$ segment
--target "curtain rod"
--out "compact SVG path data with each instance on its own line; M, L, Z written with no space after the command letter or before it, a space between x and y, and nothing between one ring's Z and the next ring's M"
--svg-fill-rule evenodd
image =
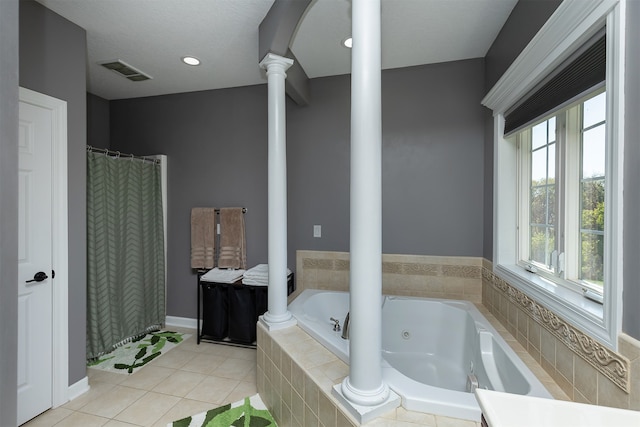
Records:
M220 208L215 208L214 211L216 214L220 214ZM244 208L242 208L242 213L246 213L247 212L247 208L242 207Z
M87 145L87 152L95 152L105 154L106 156L110 156L118 158L121 157L126 158L137 159L145 161L154 162L152 163L160 164L160 160L158 159L151 158L147 156L136 156L132 154L121 153L120 151L115 151L107 149L102 148L94 147Z

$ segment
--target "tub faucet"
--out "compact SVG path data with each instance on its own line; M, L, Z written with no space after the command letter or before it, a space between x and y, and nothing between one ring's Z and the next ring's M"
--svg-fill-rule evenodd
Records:
M341 331L341 326L340 328L339 320L332 317L330 317L330 320L334 322L333 328L334 329L332 330L336 332Z
M343 339L349 339L349 328L350 316L350 312L347 312L346 316L344 320L343 325L341 337Z

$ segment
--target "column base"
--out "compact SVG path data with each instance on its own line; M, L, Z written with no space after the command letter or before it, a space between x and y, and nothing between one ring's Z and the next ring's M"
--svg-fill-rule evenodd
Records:
M400 406L401 402L401 397L391 390L384 384L381 396L370 396L370 399L365 398L364 400L370 400L375 403L365 405L356 403L351 400L352 396L347 397L344 392L345 387L348 391L350 387L344 385L348 382L349 376L343 382L333 386L332 394L349 412L360 424L364 424L387 413ZM347 392L348 395L354 392Z
M269 312L267 312L263 315L259 317L259 322L264 325L266 329L270 331L288 328L297 324L297 320L287 311L285 315L279 316L269 316Z

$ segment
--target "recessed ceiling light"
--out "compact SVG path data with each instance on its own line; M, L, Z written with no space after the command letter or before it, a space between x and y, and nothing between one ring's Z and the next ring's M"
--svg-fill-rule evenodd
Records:
M183 62L188 65L195 66L200 65L200 61L198 58L191 56L186 56L182 57L182 59Z
M348 37L342 41L343 46L344 46L348 48L352 48L352 37Z

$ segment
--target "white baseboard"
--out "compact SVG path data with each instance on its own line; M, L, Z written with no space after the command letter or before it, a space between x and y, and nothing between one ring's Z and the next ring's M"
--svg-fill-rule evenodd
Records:
M69 386L68 391L68 395L69 401L73 400L90 390L90 386L88 380L88 376L86 376L79 381Z
M193 318L189 318L172 316L166 316L165 324L166 326L183 327L181 328L197 329L198 325L197 319Z

